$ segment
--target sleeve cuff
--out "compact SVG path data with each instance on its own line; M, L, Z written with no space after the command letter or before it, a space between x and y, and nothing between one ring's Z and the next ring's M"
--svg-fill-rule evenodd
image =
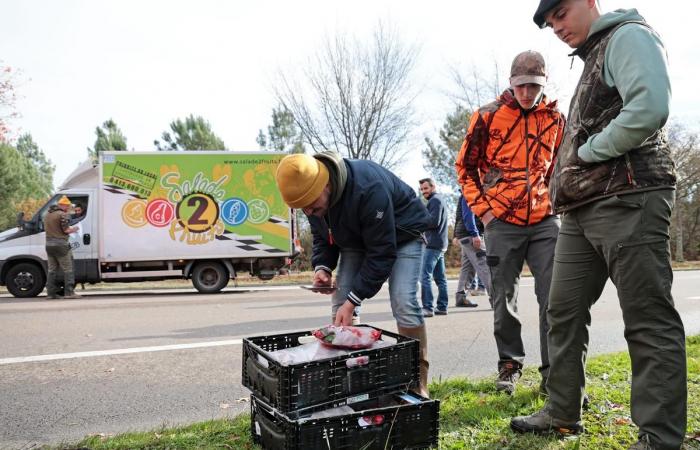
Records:
M577 152L579 158L585 162L590 163L591 163L595 162L588 143L584 143L581 147L580 146Z
M319 270L323 270L327 272L328 274L332 274L332 270L328 267L323 265L319 265L315 267L314 272L318 272Z
M352 292L349 292L347 296L347 300L351 302L352 304L356 306L360 306L362 302L362 299L361 299L355 294L351 291Z

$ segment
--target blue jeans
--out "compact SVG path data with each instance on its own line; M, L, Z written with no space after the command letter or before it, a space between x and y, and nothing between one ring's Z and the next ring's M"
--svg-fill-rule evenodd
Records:
M424 248L421 280L421 296L423 308L429 310L433 311L433 296L431 284L433 279L438 287L437 309L443 311L447 311L448 301L447 282L445 272L444 252L440 250Z
M423 325L424 320L417 296L417 289L422 259L422 242L417 240L400 245L397 249L396 259L388 280L389 284L389 296L393 315L399 326L409 328ZM355 277L360 270L366 258L366 251L357 249L343 249L340 253L340 258L336 276L336 283L339 289L332 295L332 313L335 314L340 306L346 301L347 295L351 290Z

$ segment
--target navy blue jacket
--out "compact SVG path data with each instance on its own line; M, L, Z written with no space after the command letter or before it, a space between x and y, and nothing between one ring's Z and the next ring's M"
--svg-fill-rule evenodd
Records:
M412 240L418 240L423 232L430 228L431 217L413 189L388 170L371 161L342 159L348 172L342 195L335 205L331 206L324 218L309 216L313 240L312 264L315 269L323 268L331 272L336 268L341 248L366 250L366 256L360 270L355 276L348 299L358 306L362 300L375 296L390 275L396 258L397 247ZM329 227L333 242L329 237Z
M427 208L431 216L431 224L430 229L425 232L426 244L426 248L445 251L448 246L448 228L447 211L441 197L438 194L434 193L428 197Z
M478 227L475 216L468 205L463 195L460 195L457 207L455 230L455 237L462 239L466 237L475 237L480 235L481 233Z

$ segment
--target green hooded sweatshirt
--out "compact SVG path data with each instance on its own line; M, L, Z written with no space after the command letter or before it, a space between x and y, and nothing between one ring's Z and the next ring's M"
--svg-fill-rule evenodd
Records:
M600 162L620 156L639 146L665 124L669 115L671 92L666 51L660 38L651 28L631 22L619 28L612 37L606 50L603 73L606 84L617 89L623 101L623 107L620 113L599 133L592 135L578 150L579 157L586 162ZM622 22L631 20L644 21L643 17L634 9L624 10L620 9L600 16L592 25L588 37L599 31L612 27Z

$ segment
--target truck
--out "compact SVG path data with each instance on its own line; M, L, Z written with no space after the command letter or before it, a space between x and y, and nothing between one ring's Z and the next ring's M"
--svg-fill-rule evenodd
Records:
M72 222L80 230L70 235L69 243L73 252L76 283L123 282L188 278L200 293L218 293L238 274L246 272L265 280L271 279L298 254L294 212L284 203L275 181L276 168L284 154L276 152L188 151L166 152L103 152L97 162L87 161L77 167L61 185L55 195L28 220L18 215L18 227L0 233L0 281L14 297L36 297L43 291L47 277L47 261L43 220L49 208L65 194L74 206Z

